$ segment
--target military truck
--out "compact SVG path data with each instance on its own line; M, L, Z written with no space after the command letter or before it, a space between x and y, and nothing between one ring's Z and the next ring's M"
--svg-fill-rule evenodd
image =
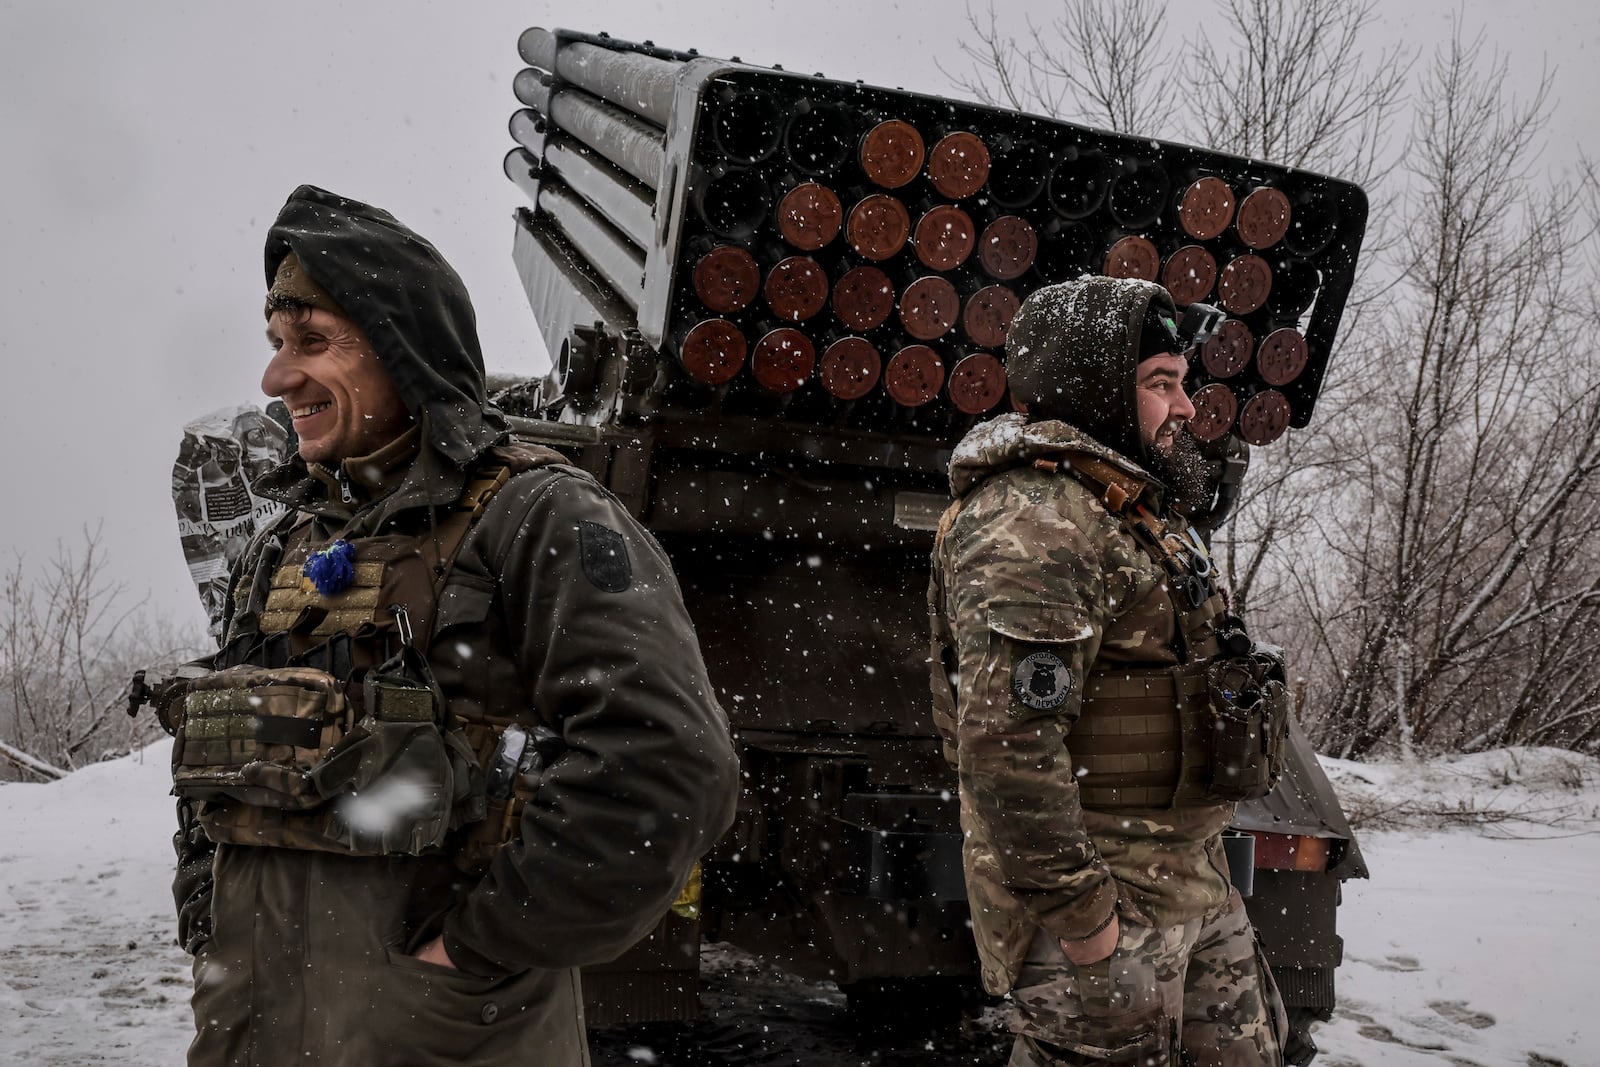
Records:
M1367 211L1360 188L1319 174L932 96L762 68L595 35L533 28L522 35L506 174L528 198L515 217L514 259L553 365L543 379L503 382L496 399L521 432L561 447L605 483L657 537L673 559L720 699L736 730L744 780L736 826L704 861L698 917L674 916L619 963L585 973L591 1025L692 1016L700 939L730 941L804 978L834 980L858 1005L902 998L928 1004L977 983L963 887L955 778L941 757L929 711L926 589L933 528L949 502L945 474L953 445L974 422L1008 410L1003 341L1012 313L1034 288L1089 272L1162 281L1182 307L1216 305L1228 316L1193 361L1194 435L1207 445L1218 478L1214 503L1196 525L1213 528L1234 504L1250 451L1310 422L1354 271ZM1341 947L1334 920L1341 879L1365 874L1352 833L1302 733L1293 732L1290 771L1272 796L1239 809L1233 865L1297 1025L1331 1010Z

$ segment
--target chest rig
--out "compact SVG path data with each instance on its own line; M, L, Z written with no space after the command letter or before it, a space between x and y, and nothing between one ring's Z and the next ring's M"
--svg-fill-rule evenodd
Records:
M346 528L353 571L343 589L322 593L304 575L308 558L323 546L307 516L270 532L260 546L252 579L241 591L228 641L215 658L216 672L194 680L182 695L174 751L174 793L201 803L199 819L211 841L371 855L416 854L440 846L451 831L484 818L485 802L480 759L459 722L452 721L425 658L437 619L439 601L460 546L494 496L516 472L566 460L554 451L522 447L490 450L454 504L430 517L436 521L368 533Z
M1061 461L1035 460L1035 467L1052 473L1064 470L1095 494L1166 576L1166 587L1176 614L1176 643L1181 662L1174 666L1109 665L1088 673L1080 712L1066 744L1076 764L1082 804L1093 809L1161 808L1251 800L1267 795L1282 774L1289 697L1281 651L1259 646L1249 638L1241 620L1229 613L1205 545L1197 532L1171 527L1139 503L1145 483L1094 457L1071 453Z
M1205 664L1219 652L1215 623L1226 613L1226 603L1216 585L1210 559L1197 535L1172 530L1139 502L1145 483L1100 460L1074 453L1061 460L1035 460L1036 469L1073 476L1089 489L1166 575L1165 585L1175 613L1175 649L1182 661L1176 665L1096 664L1086 675L1080 713L1067 737L1082 804L1091 809L1162 808L1208 802L1210 710Z
M1035 459L1036 470L1073 477L1091 491L1166 576L1165 586L1174 611L1177 664L1095 663L1085 678L1080 711L1066 738L1082 805L1093 810L1159 809L1253 799L1267 794L1281 773L1283 741L1287 726L1287 693L1281 657L1255 646L1236 617L1230 616L1204 543L1193 531L1173 529L1138 502L1146 483L1103 461L1073 452L1058 459ZM946 758L954 762L954 693L935 682L934 719L945 741ZM934 619L935 653L953 673L952 653L937 604L929 604ZM940 540L960 507L959 500L941 521Z

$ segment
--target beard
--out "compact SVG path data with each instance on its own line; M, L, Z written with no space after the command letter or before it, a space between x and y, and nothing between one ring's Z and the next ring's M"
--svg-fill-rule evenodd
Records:
M1201 453L1199 443L1185 430L1180 430L1167 448L1147 447L1147 469L1167 488L1167 505L1188 515L1202 513L1209 509L1216 492L1206 459Z

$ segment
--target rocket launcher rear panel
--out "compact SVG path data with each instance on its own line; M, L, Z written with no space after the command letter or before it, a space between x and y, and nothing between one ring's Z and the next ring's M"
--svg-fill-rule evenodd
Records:
M1003 338L1016 307L1036 288L1089 273L1145 278L1166 285L1180 307L1195 302L1219 305L1230 319L1193 359L1189 385L1199 411L1190 429L1205 442L1231 435L1260 446L1311 420L1350 287L1368 210L1362 189L1334 178L1182 145L1111 133L988 106L762 68L567 31L531 29L518 42L524 61L506 171L532 203L519 213L516 260L555 367L533 404L565 421L595 425L689 416L698 421L753 418L813 436L818 429L947 447L974 420L1009 410Z

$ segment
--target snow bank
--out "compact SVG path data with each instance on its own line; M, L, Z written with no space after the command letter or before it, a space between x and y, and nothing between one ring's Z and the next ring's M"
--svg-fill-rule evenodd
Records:
M1319 1067L1588 1067L1600 1063L1600 1013L1590 1004L1600 965L1600 762L1553 750L1517 750L1410 765L1325 762L1356 823L1373 879L1346 883L1340 920L1347 961L1338 974L1340 1007L1333 1021L1318 1027ZM90 767L54 784L0 784L0 1058L0 1063L47 1067L89 1064L165 1067L182 1061L189 1034L187 958L174 946L170 893L172 802L167 794L169 746L163 742L125 759Z
M1345 941L1345 965L1338 971L1339 1009L1333 1022L1318 1027L1319 1067L1408 1067L1443 1064L1518 1067L1586 1067L1600 1063L1600 1014L1592 1005L1600 961L1600 761L1553 749L1513 749L1413 764L1322 761L1354 822L1373 879L1346 883L1338 922Z
M189 1034L187 957L176 947L171 901L173 806L170 796L169 741L119 760L93 765L52 784L0 784L0 979L0 1063L49 1067L81 1064L170 1065L182 1062Z
M1325 758L1320 759L1356 829L1434 829L1455 826L1475 826L1510 834L1553 828L1580 829L1600 826L1600 760L1553 748L1522 748L1435 759L1424 763L1356 763Z

